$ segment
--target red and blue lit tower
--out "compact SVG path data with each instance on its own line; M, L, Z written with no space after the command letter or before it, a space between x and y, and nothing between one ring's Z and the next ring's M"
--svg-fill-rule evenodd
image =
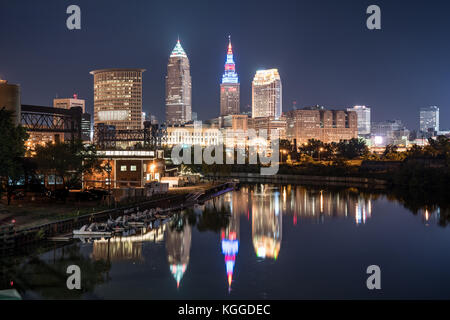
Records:
M227 277L229 288L231 291L231 286L236 258L239 248L239 241L237 237L237 231L226 230L221 232L221 236L222 252L225 256L225 261L226 267Z
M232 48L231 40L231 36L229 36L229 42L228 46L227 55L225 66L225 71L222 77L222 84L235 84L239 83L239 81L238 76L236 72L235 65Z
M231 37L229 35L229 41L226 60L224 73L222 77L222 81L220 86L221 90L220 99L220 110L221 116L224 116L234 114L239 114L240 110L240 87L239 80L235 65L231 41Z

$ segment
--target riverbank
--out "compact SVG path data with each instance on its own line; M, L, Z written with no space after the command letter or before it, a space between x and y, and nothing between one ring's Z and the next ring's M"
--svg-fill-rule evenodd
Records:
M49 200L45 201L37 201L15 200L8 206L5 199L0 200L0 224L8 224L14 221L16 230L25 229L58 221L109 210L110 208L102 203L100 200L88 201L53 201ZM152 197L149 201L169 199L174 196L186 195L192 193L204 193L219 183L209 182L205 182L193 186L174 188L170 189L168 193L164 195L157 195ZM134 203L123 207L128 207Z
M218 172L214 174L208 174L206 177L213 179L222 179L226 177L229 178L237 179L241 182L284 183L307 184L341 186L356 187L380 189L385 189L388 185L388 181L381 179L354 177L341 177L325 176L303 175L289 175L285 174L269 175L266 176L254 173L233 172L225 174Z
M8 233L0 236L0 252L7 253L17 247L34 243L63 234L71 233L73 229L78 228L86 224L105 221L109 218L114 219L126 213L131 213L144 209L159 208L169 210L171 214L175 212L205 201L224 193L234 189L235 184L231 183L223 183L208 182L190 187L180 188L173 192L169 192L166 196L155 200L151 200L132 204L123 207L98 211L49 222L43 224L39 224L35 220L32 226L16 225L16 223L6 224Z

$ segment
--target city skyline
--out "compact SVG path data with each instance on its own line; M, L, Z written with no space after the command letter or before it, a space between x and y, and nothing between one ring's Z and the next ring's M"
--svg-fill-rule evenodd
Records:
M182 39L191 61L193 111L197 112L200 120L218 116L220 96L217 86L223 72L223 42L229 34L233 34L233 45L239 53L235 61L239 68L241 88L241 107L251 104L251 79L257 70L274 66L278 68L283 77L284 112L289 111L293 100L298 101L299 107L318 104L333 108L343 109L357 105L371 105L373 122L401 118L409 129L418 129L417 119L420 108L435 105L441 109L441 129L448 129L449 111L447 107L450 95L445 88L448 82L450 65L445 57L450 48L442 39L442 26L448 23L444 13L449 4L437 3L431 10L423 1L409 6L409 11L405 13L401 4L378 1L383 10L383 29L377 33L365 29L365 3L352 5L346 0L339 7L328 1L319 6L309 3L283 3L274 13L267 9L267 3L262 2L256 10L261 18L273 17L270 23L252 27L255 18L246 21L253 9L253 3L235 4L238 13L227 23L220 23L225 19L215 3L212 17L197 19L199 14L194 11L205 4L201 1L190 4L192 8L185 12L186 4L182 4L166 22L160 20L169 17L168 7L162 4L142 4L130 7L119 3L100 10L107 13L102 18L92 13L100 5L79 1L83 13L82 30L70 32L65 26L65 5L50 1L39 5L24 1L20 3L2 3L0 24L9 32L4 39L13 35L17 45L4 48L0 54L0 60L9 62L0 69L0 77L21 85L23 104L51 105L54 96L70 96L75 93L86 102L87 112L93 114L93 96L89 70L114 67L135 67L149 70L144 76L143 111L164 119L164 78L168 55L178 34ZM136 43L136 52L113 51L109 48L117 44L103 36L110 26L117 32L116 37L126 46L138 37L144 39ZM124 30L106 20L106 16L118 17L131 11L137 14L136 21ZM397 40L400 32L406 30L415 35L415 44ZM89 51L90 55L68 52L66 46L75 44ZM30 19L30 26L40 26L24 30L15 24L25 18ZM329 10L334 10L333 18L325 23L318 18ZM33 59L27 58L30 53L18 52L29 46L34 46ZM421 11L425 15L420 21L408 22L410 18L417 17ZM61 69L72 75L65 79L56 70ZM153 29L146 27L150 20L159 25ZM300 14L295 21L291 19L290 11ZM340 41L342 45L336 52L336 46ZM41 46L34 45L37 40L42 42ZM129 30L137 35L129 37ZM440 50L428 50L434 46ZM33 16L34 10L40 14Z

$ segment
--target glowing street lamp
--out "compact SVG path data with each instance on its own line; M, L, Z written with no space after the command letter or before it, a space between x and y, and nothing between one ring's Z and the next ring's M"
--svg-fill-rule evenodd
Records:
M319 159L318 159L320 163L320 157L321 153L324 149L322 147L320 148L319 149L319 154L318 152Z

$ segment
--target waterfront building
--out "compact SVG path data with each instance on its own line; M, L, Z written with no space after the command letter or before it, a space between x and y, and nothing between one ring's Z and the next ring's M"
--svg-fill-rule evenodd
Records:
M192 90L189 59L181 45L180 40L178 40L169 58L169 61L167 66L166 85L166 97L165 101L166 107L166 122L169 124L183 124L192 120L192 103L191 98L192 94Z
M352 111L356 112L357 115L358 133L359 136L365 136L370 135L371 131L371 108L370 108L366 106L355 106L352 108L347 108L347 111Z
M101 70L95 70L90 72L94 77L94 125L96 126L101 123L115 126L117 130L137 130L141 129L142 123L142 74L146 69L105 69Z
M288 111L286 114L286 138L292 142L296 140L297 144L303 144L307 143L309 139L314 139L319 140L325 143L338 142L344 140L349 140L358 136L357 115L355 111L333 110L326 110L322 107L312 107L303 109Z
M185 146L198 145L205 146L218 145L223 143L223 141L220 129L218 125L211 124L205 123L189 123L191 124L178 125L174 125L167 127L167 144L170 148L176 145L187 145Z
M159 181L165 174L165 166L163 161L158 154L158 151L148 150L98 150L97 154L101 162L102 168L107 165L111 168L109 173L104 170L97 172L88 173L84 175L83 188L101 188L106 189L110 187L114 189L117 188L128 187L143 188L145 184L156 180Z
M236 71L231 42L229 38L229 42L225 67L225 71L222 77L222 82L220 86L220 115L223 116L234 114L239 114L240 110L240 85L237 72Z
M280 75L277 69L272 69L268 70L261 70L257 71L252 83L252 118L265 117L273 117L276 119L280 119L282 112L282 87Z
M428 107L420 108L420 132L425 135L428 134L431 136L435 134L439 131L439 108L436 106L432 106Z

